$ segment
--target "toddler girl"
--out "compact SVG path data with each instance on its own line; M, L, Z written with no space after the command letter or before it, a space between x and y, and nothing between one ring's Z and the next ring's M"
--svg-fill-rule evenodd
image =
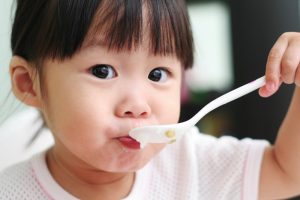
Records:
M299 194L300 174L300 126L298 122L300 110L300 72L299 67L300 37L299 33L287 33L282 35L271 50L266 69L267 84L260 91L260 96L270 96L277 90L282 81L286 83L296 83L297 87L289 112L280 130L276 144L272 147L265 141L246 139L239 141L231 137L216 138L202 134L195 128L174 144L149 144L143 149L139 149L139 143L127 135L130 130L138 126L177 123L180 110L180 92L183 72L193 65L193 44L186 6L183 0L39 0L18 0L12 32L11 44L13 55L10 65L10 73L15 96L27 105L37 108L42 114L54 137L55 143L50 149L35 156L29 160L6 169L0 175L0 199L55 199L60 200L91 199L135 199L163 200L172 199L223 199L227 200L242 199L277 199Z

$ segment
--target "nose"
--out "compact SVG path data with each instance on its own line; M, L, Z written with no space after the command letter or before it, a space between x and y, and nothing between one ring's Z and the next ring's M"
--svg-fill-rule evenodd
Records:
M148 101L146 96L141 92L136 90L132 90L127 92L125 90L122 95L116 109L116 114L118 117L127 118L148 118L151 114L151 108Z

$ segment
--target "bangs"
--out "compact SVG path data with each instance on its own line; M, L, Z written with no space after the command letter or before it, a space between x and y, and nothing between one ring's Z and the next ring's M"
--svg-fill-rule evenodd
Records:
M184 0L79 0L27 0L26 4L24 0L18 0L18 5L12 31L11 46L14 55L19 55L34 63L40 63L45 59L50 58L63 60L71 57L85 45L92 45L96 42L105 41L105 45L110 49L119 51L123 49L129 50L133 50L139 47L145 38L147 39L149 52L156 55L175 55L186 69L193 65L193 41L186 6Z
M109 49L118 51L126 49L127 50L134 50L138 48L145 39L147 39L149 52L155 55L174 55L181 61L185 68L191 67L193 62L193 41L188 17L184 1L180 0L141 0L131 1L118 0L116 1L103 1L95 16L86 40L87 45L93 45L94 42L100 41L106 45ZM97 38L97 36L101 36L101 38Z

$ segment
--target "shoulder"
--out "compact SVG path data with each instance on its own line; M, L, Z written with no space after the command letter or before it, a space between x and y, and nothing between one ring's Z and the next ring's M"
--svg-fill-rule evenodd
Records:
M27 192L24 190L28 189L25 187L32 178L32 172L31 170L29 161L25 162L19 163L8 168L4 170L0 173L0 198L1 200L4 196L8 199L12 199L12 197L16 198L20 195L17 193L22 193Z
M156 171L162 171L167 172L160 177L166 176L170 177L170 185L175 184L181 184L182 188L185 188L196 196L203 197L203 195L209 199L239 199L242 195L248 191L254 194L250 196L254 198L257 193L256 187L259 175L262 156L265 148L269 144L265 141L249 139L239 140L230 136L224 136L219 138L201 133L196 127L193 128L175 143L167 146L154 162Z
M7 168L0 172L0 184L1 186L5 185L9 185L11 183L16 179L22 180L24 177L27 177L31 175L31 171L30 162L28 161L24 161L20 163L19 163ZM17 181L16 182L17 184Z
M247 138L240 140L234 137L230 136L223 136L218 138L207 134L201 133L197 127L193 127L189 132L184 135L182 139L179 143L177 148L181 148L181 150L187 151L198 156L202 154L206 157L222 156L229 157L238 155L248 154L250 151L265 150L263 149L270 144L266 140L258 140Z
M247 138L240 140L234 137L230 136L223 136L218 138L210 135L204 134L199 132L198 128L195 127L190 130L190 132L185 134L183 140L178 143L176 149L185 154L185 157L192 160L196 163L201 164L202 167L206 165L209 169L213 166L222 171L232 166L230 169L234 169L239 168L239 172L245 168L245 165L256 163L260 164L260 160L263 154L265 149L269 144L266 140L258 140ZM204 159L205 165L203 162Z
M0 172L0 200L9 199L39 199L43 200L44 199L48 199L46 195L45 195L40 187L39 183L38 183L32 168L30 160L29 160L14 165Z

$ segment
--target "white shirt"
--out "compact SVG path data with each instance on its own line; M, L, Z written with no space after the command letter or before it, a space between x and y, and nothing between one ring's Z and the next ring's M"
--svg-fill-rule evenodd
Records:
M197 128L194 128L177 142L168 146L142 169L136 172L136 177L133 188L129 195L123 200L187 200L191 199L204 200L255 200L258 196L258 188L261 163L264 150L268 143L265 141L246 139L240 141L232 137L225 136L218 139L214 137L199 133ZM13 166L0 173L0 199L7 199L22 200L26 199L35 200L78 200L66 191L53 179L46 165L45 158L45 152L38 154L28 161Z

